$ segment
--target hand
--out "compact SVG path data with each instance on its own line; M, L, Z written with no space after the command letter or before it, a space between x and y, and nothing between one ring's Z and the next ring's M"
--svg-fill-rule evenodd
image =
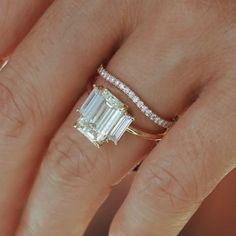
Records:
M235 62L236 58L236 33L235 0L205 1L157 1L153 0L145 1L69 0L56 0L49 6L50 0L20 1L16 4L6 0L0 3L0 12L3 8L0 32L0 56L5 57L18 44L9 63L0 74L0 223L0 236L50 235L63 236L82 235L91 219L114 185L145 156L145 160L136 176L129 194L115 218L110 231L111 236L128 236L177 235L203 201L227 173L234 169L236 164L236 147L234 143L236 138L236 78ZM78 115L74 110L84 101L86 85L95 72L98 64L108 62L107 68L140 95L157 113L166 118L180 114L180 119L157 146L126 133L118 145L108 144L98 149L74 129L73 125ZM154 130L153 124L131 104L125 96L110 85L113 92L118 94L121 100L128 103L139 125ZM42 15L29 33L29 30L40 15ZM28 36L21 42L23 35Z

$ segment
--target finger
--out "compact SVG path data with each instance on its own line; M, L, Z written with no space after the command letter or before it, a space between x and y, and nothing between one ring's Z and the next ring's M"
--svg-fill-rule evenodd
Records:
M124 200L129 190L131 184L135 175L134 171L127 176L114 188L109 196L96 213L96 214L90 223L84 235L84 236L97 235L108 235L108 228L110 224L112 219L117 211Z
M166 138L151 153L142 166L132 186L130 193L116 216L112 225L110 235L170 235L177 235L187 222L199 206L203 200L214 188L225 175L235 167L233 160L236 149L228 140L235 140L236 131L233 122L235 119L235 109L232 109L232 101L235 101L235 93L230 93L230 86L235 86L235 82L233 78L232 80L221 80L209 85L194 104L179 121Z
M33 174L42 154L47 146L49 139L64 119L84 89L88 79L94 72L97 65L109 55L120 39L118 32L120 28L118 21L111 21L117 31L111 30L110 28L102 29L100 25L104 25L109 15L104 13L101 19L99 12L94 12L93 2L75 1L62 1L56 2L52 5L27 37L18 47L8 64L0 74L0 136L0 163L0 186L1 190L0 201L0 222L5 222L0 224L0 235L10 235L14 228L12 224L16 224L24 202ZM100 12L103 6L99 5Z
M111 187L125 175L153 146L153 142L145 141L130 134L126 134L120 141L118 147L111 144L104 145L99 150L93 146L85 137L74 131L72 126L77 118L75 108L61 128L57 133L52 141L43 163L29 200L20 228L18 235L45 235L46 233L52 235L82 235L88 223L102 202L110 192ZM109 63L108 69L129 85L139 94L152 105L157 108L159 113L164 114L168 117L173 116L172 111L167 109L175 107L174 111L179 112L189 101L187 95L189 90L193 90L193 85L189 83L185 87L181 86L177 83L178 79L173 83L167 75L168 69L162 71L163 65L154 65L153 60L159 61L155 58L156 52L151 48L145 47L145 53L139 49L144 48L145 42L142 38L148 36L144 32L139 38L136 33L132 34L115 54ZM114 94L129 106L137 122L140 126L151 127L153 128L153 124L142 114L136 108L125 95L117 90L112 86L104 82L104 85L110 89ZM154 82L152 81L153 75L157 74L159 70L160 77ZM80 107L86 95L80 99L76 107ZM169 58L165 58L162 54L163 61L167 62ZM178 102L171 96L173 95L179 98ZM145 40L155 42L152 37ZM181 76L182 79L187 81L188 77ZM155 101L160 101L156 107ZM166 80L161 76L165 74ZM165 103L160 100L166 99ZM47 201L52 198L54 201ZM149 82L144 83L144 79ZM144 63L148 61L153 63ZM144 70L146 74L142 73Z
M236 193L235 185L236 179L236 169L235 169L224 178L214 191L214 192L210 194L198 210L184 228L179 235L187 236L185 235L214 235L218 236L225 235L235 235L235 223L236 213L235 209L236 209L235 205Z
M16 46L22 39L27 33L49 5L53 0L37 0L33 1L21 0L16 2L12 0L2 0L0 3L0 33L1 37L0 44L0 58L3 58L13 51Z

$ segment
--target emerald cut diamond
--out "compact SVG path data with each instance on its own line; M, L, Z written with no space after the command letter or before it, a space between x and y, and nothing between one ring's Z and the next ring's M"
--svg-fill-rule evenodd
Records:
M80 116L75 124L75 128L79 131L94 144L98 147L105 142L111 141L116 144L120 139L131 123L133 122L134 118L127 113L127 107L107 89L102 87L98 87L94 85L93 89L79 110Z

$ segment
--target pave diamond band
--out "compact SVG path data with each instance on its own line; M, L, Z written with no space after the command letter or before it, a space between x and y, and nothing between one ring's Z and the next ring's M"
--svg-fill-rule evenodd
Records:
M101 65L98 69L98 73L100 76L102 78L112 84L117 88L127 95L130 100L134 103L141 112L145 114L145 116L155 123L155 124L167 129L171 127L174 123L176 121L176 117L174 118L170 121L168 121L162 118L155 113L142 101L140 97L136 95L134 91L132 90L126 85L114 76L112 75Z

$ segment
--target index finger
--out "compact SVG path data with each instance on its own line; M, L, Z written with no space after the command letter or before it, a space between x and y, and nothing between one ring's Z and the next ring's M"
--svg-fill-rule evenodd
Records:
M2 0L0 3L0 33L1 37L0 42L0 58L4 57L11 53L16 46L28 32L37 20L53 0L33 0L35 1L21 0L17 1L11 0Z

